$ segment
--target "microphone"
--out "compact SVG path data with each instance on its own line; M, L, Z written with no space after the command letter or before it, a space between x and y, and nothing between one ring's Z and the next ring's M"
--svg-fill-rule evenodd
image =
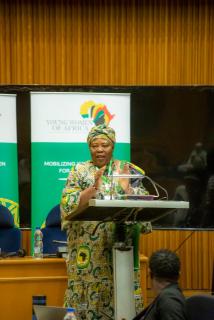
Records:
M0 255L1 258L13 257L14 256L22 257L26 256L26 250L24 249L19 249L18 251L14 252L1 252Z
M56 240L52 240L52 242L60 244L63 244L67 245L67 241Z

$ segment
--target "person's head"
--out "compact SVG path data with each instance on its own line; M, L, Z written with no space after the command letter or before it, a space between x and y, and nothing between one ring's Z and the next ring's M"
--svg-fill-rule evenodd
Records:
M197 142L195 145L195 150L198 152L200 152L203 148L202 149L203 145L201 142Z
M157 281L155 282L166 283L177 282L179 277L180 271L180 260L176 253L171 251L167 249L161 249L159 250L154 252L151 256L149 260L149 264L150 274L151 279Z
M100 168L108 164L112 157L115 141L115 130L109 127L104 124L93 127L89 132L87 140L89 147L93 163Z

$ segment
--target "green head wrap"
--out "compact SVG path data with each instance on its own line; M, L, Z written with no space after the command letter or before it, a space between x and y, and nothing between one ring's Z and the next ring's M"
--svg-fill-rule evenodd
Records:
M92 127L88 135L87 140L88 144L90 145L92 141L96 138L100 138L109 140L114 144L116 140L115 137L115 133L114 129L113 129L109 127L104 124L103 124L101 125L100 125Z

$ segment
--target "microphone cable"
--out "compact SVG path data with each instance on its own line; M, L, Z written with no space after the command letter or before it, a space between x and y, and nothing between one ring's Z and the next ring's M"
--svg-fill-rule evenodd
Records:
M197 230L193 230L179 245L174 251L175 252L177 252L184 244L191 236L192 238L192 236L195 232Z
M94 236L99 226L103 223L108 222L112 222L116 221L116 217L122 213L128 210L126 209L128 208L123 208L121 209L115 213L111 218L111 216L107 217L98 223L97 224L91 234L93 236Z
M151 178L150 177L145 175L144 178L148 180L149 180L149 181L152 185L155 190L156 194L155 196L154 194L154 197L159 198L160 196L157 186L158 187L163 191L164 191L164 192L166 196L166 200L168 200L168 194L167 190Z
M5 252L1 251L0 256L0 258L5 258L17 256L18 257L25 257L26 255L26 250L24 249L19 249L18 251L14 252Z

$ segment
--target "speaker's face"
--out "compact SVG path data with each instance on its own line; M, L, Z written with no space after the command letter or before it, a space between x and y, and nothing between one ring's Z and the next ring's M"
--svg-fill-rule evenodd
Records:
M93 163L100 168L104 166L109 163L112 157L113 150L114 148L113 143L109 140L101 138L97 138L92 141L89 147Z

